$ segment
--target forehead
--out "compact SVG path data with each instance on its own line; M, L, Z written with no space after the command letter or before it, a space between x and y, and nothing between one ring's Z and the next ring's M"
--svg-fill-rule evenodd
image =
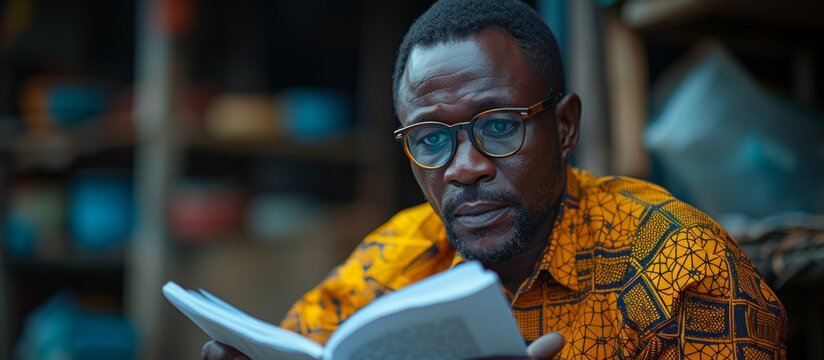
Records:
M472 112L482 111L492 107L530 105L540 99L541 86L539 82L530 76L525 58L519 48L516 40L502 30L489 29L462 39L441 43L428 47L415 47L410 53L404 73L399 85L397 111L400 122L405 125L425 118L429 120L444 116L473 116Z

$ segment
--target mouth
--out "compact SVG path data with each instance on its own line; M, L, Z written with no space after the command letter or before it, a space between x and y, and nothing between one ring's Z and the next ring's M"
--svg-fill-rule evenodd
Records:
M501 218L507 211L511 207L506 204L494 202L470 202L460 205L453 213L454 219L466 228L483 228L491 225Z

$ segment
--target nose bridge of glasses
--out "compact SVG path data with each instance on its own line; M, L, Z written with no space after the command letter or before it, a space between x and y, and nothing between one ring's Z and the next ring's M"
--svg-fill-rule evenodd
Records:
M481 157L486 157L486 155L482 145L473 133L471 127L472 123L468 122L467 123L457 124L458 126L453 127L455 136L454 138L455 143L453 149L452 160L451 162L464 159L457 159L464 156L468 159L474 158L472 152L477 152ZM463 130L463 137L461 137L461 130Z
M491 178L495 176L495 168L490 157L481 148L468 126L455 129L455 142L450 159L445 165L444 179L450 183L457 183L471 185L485 178ZM460 130L464 130L462 136Z

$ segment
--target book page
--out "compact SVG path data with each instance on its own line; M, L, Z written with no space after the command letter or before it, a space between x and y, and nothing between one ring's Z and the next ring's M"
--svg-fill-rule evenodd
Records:
M370 360L397 359L460 359L468 357L476 357L482 354L480 347L471 335L471 331L461 317L452 317L406 327L401 326L369 341L355 349L350 359ZM422 343L428 344L425 346L417 346Z
M508 302L502 292L496 274L482 269L479 265L467 264L429 278L381 298L364 308L342 324L327 344L325 359L462 359L473 357L504 356L525 356L525 343L512 317Z
M232 346L236 348L253 359L263 359L308 360L321 358L323 350L322 346L313 341L294 333L257 319L235 308L210 294L185 290L173 282L168 282L163 288L163 293L169 301L189 318L213 339Z

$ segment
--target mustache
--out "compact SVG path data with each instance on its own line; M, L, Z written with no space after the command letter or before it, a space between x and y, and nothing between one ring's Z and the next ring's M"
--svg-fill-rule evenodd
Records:
M478 187L466 187L450 194L443 200L443 214L444 218L453 218L455 210L461 205L467 202L482 201L488 201L515 204L520 203L520 199L515 195L509 192L503 191L495 191L485 190Z

